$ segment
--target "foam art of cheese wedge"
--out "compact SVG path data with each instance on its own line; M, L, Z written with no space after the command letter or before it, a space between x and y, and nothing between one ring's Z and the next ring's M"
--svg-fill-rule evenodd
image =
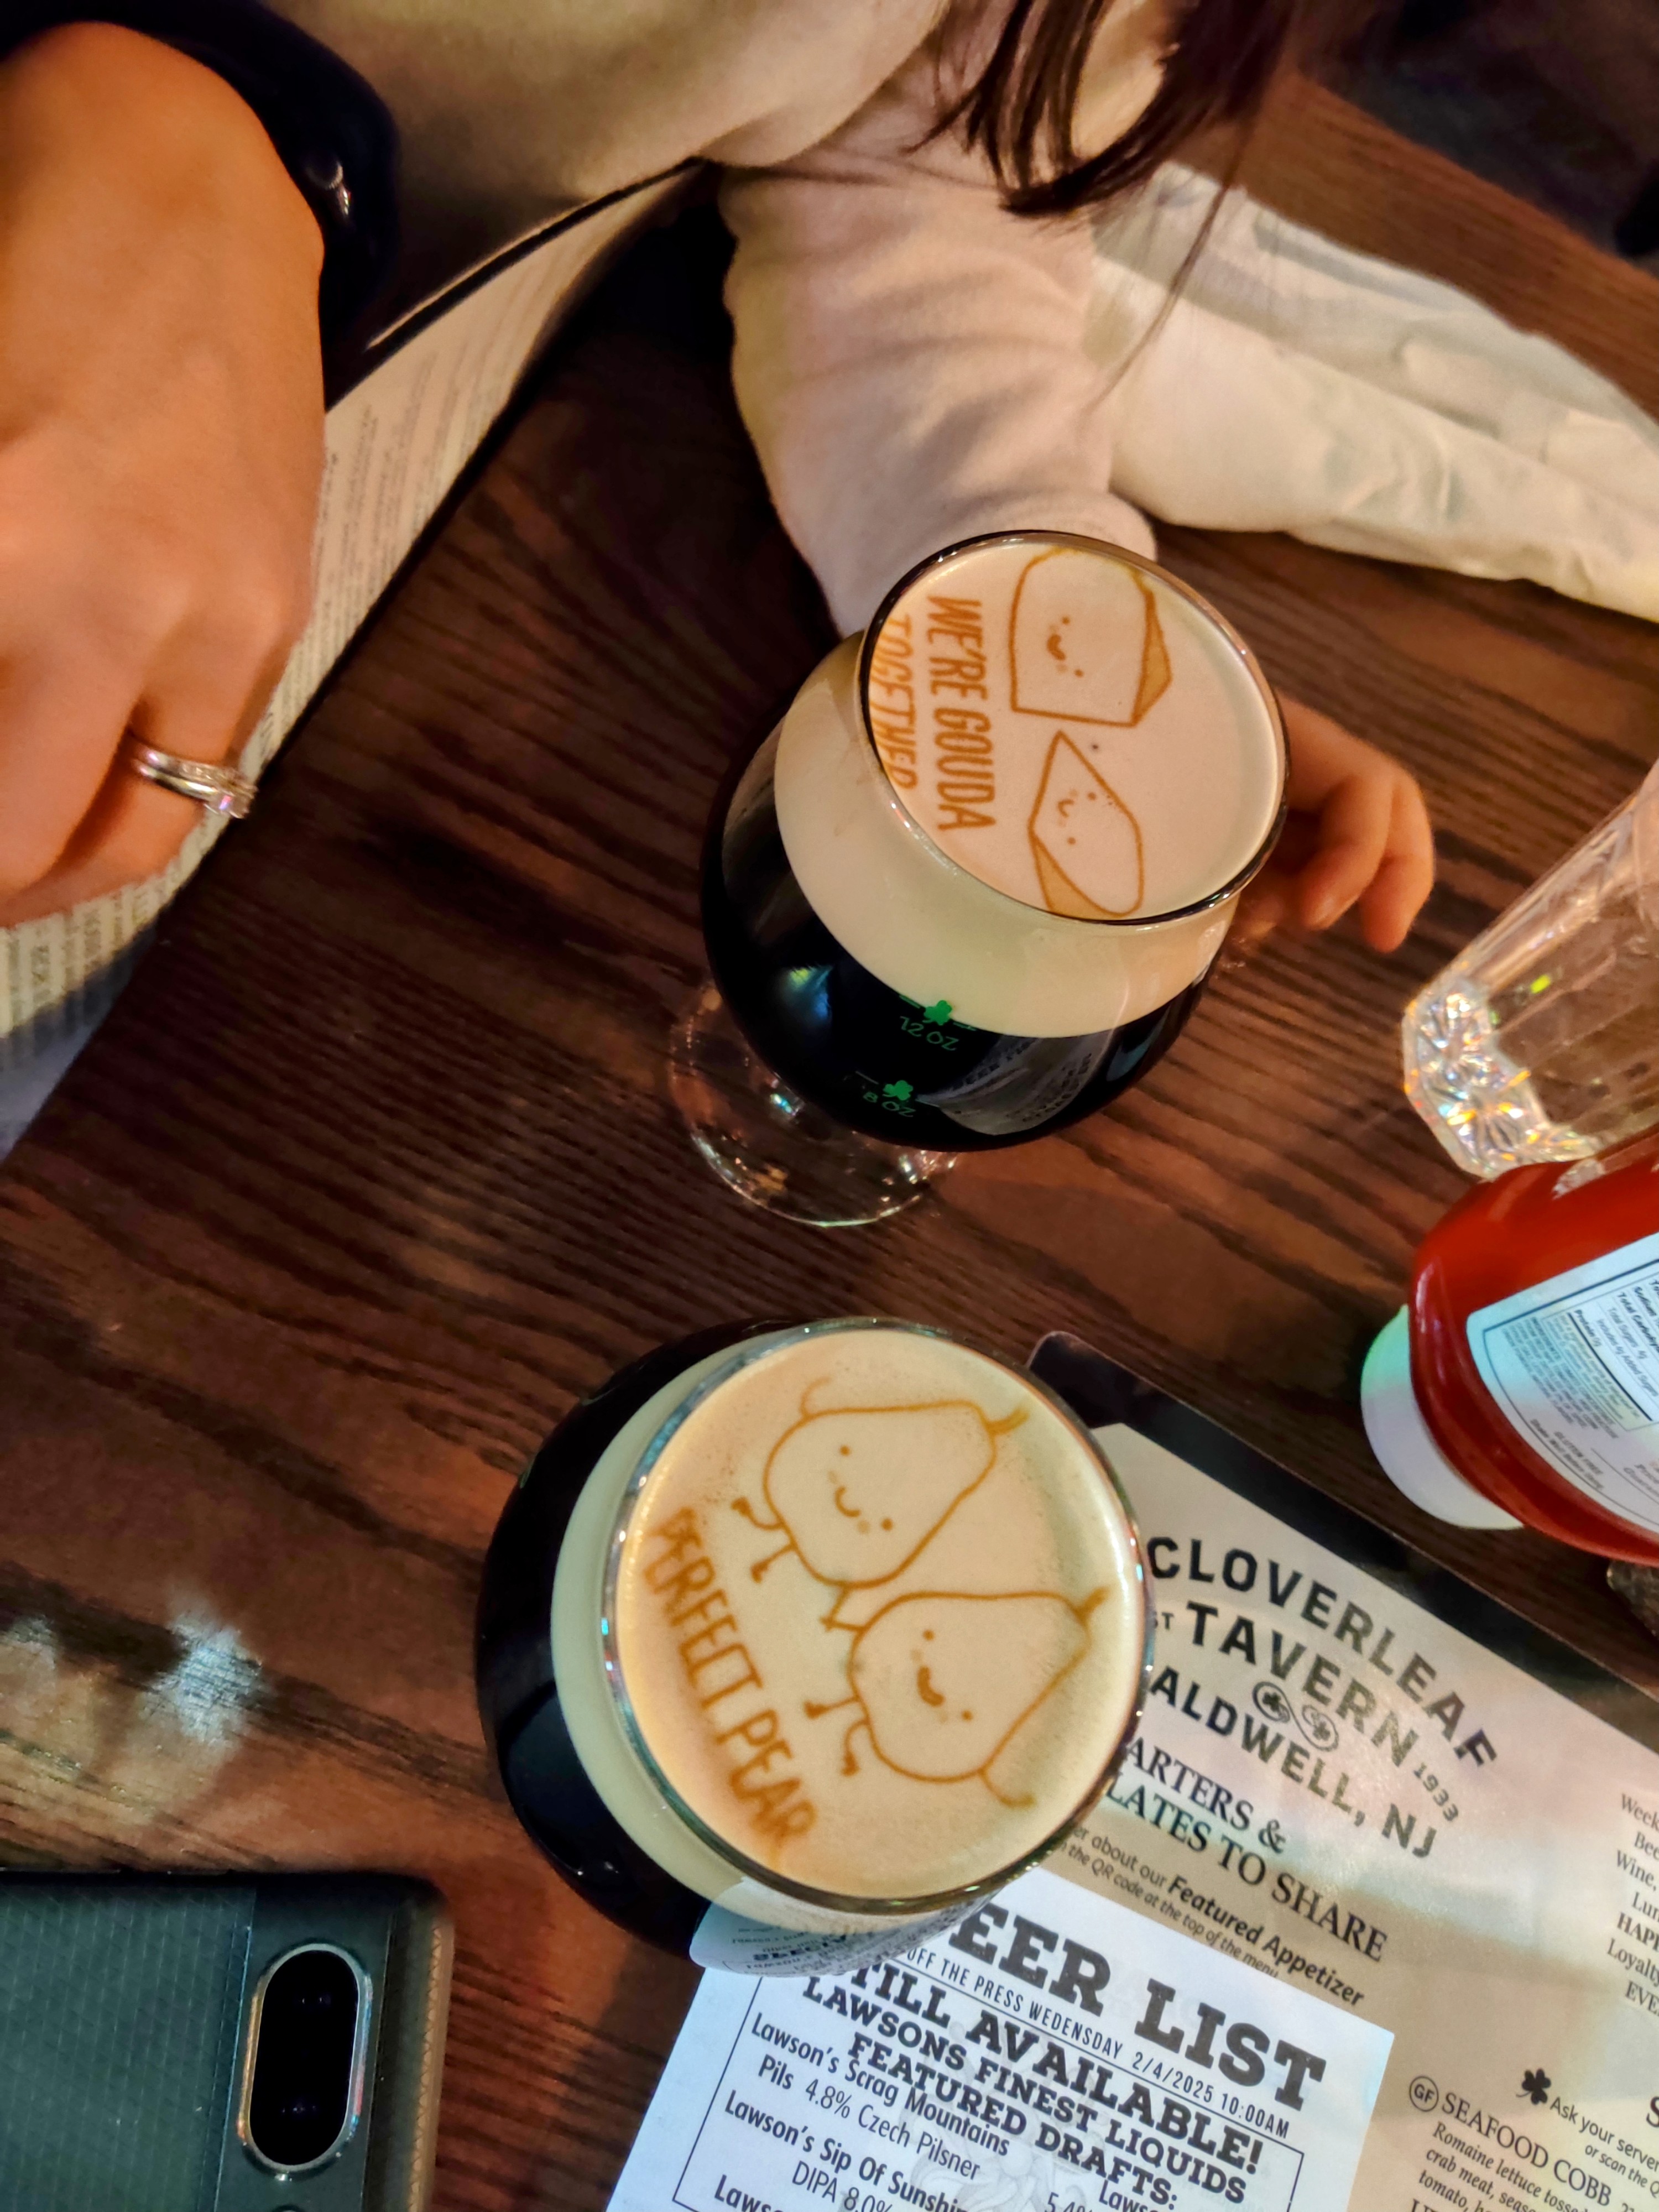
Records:
M864 652L865 720L872 750L902 811L951 862L990 887L1053 917L1140 925L1200 908L1247 870L1271 837L1284 787L1283 743L1271 694L1247 653L1218 616L1175 578L1104 544L1015 532L961 547L921 568L882 614ZM812 880L825 893L824 921L888 908L885 880L854 884L850 849ZM823 796L790 814L784 836L804 885L815 856L796 850L829 816ZM980 918L961 908L962 921L981 920L988 939L1010 926L988 908ZM935 982L930 996L957 997Z
M1133 915L1143 902L1145 878L1141 832L1135 817L1064 732L1055 732L1028 830L1043 900L1050 911L1087 920L1114 919Z
M1138 724L1173 680L1170 659L1153 594L1134 570L1105 562L1091 553L1060 549L1036 555L1025 567L1016 585L1011 617L1012 703L1015 711L1121 727Z

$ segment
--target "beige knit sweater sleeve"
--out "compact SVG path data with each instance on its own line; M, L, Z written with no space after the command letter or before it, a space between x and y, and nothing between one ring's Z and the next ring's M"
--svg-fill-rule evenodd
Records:
M739 404L784 525L823 585L834 617L845 632L860 629L892 583L928 552L980 532L1032 526L1084 532L1150 553L1153 541L1145 520L1110 490L1111 458L1102 378L1082 343L1093 268L1087 221L1018 218L1003 210L988 165L951 139L923 143L938 108L936 54L926 46L838 133L787 163L727 174L720 204L738 244L726 295L736 325L734 379ZM1089 137L1113 135L1147 98L1156 71L1144 49L1099 57Z

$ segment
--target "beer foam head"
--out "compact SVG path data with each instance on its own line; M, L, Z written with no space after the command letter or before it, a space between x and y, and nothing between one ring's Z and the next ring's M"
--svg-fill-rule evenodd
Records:
M896 1324L826 1328L750 1357L692 1406L654 1462L629 1516L614 1595L615 1655L636 1728L659 1772L708 1830L746 1859L808 1888L842 1898L892 1900L936 1897L1013 1867L1064 1826L1091 1796L1133 1719L1144 1655L1143 1594L1125 1510L1086 1439L1026 1380L969 1349Z
M981 880L1029 905L1091 921L1147 921L1199 903L1232 882L1261 850L1279 809L1285 773L1278 715L1252 663L1218 617L1170 578L1094 541L1026 535L981 541L926 568L908 583L873 626L865 648L866 717L890 783L915 821L941 849Z

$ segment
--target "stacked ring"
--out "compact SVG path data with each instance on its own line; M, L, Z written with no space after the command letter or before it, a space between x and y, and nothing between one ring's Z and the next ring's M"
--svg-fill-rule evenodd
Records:
M130 765L139 776L179 796L197 802L210 812L240 819L248 814L257 792L254 781L239 770L219 764L185 758L130 738L125 754Z

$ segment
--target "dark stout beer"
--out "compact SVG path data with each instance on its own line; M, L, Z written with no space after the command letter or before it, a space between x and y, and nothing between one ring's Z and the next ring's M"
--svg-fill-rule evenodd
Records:
M794 1091L844 1126L902 1146L947 1152L997 1147L1042 1135L1104 1104L1153 1066L1182 1032L1246 883L1269 851L1280 815L1285 763L1276 709L1255 664L1221 618L1176 580L1134 556L1091 541L1024 534L975 542L925 564L898 588L861 641L830 656L717 808L703 865L702 915L714 981L749 1042Z
M900 994L854 959L814 912L791 867L778 823L774 784L776 733L748 765L707 844L702 879L702 924L714 980L750 1043L792 1089L844 1125L892 1143L943 1152L989 1149L1025 1141L1062 1127L1104 1105L1146 1073L1174 1042L1203 988L1201 974L1162 1006L1103 1030L1082 1036L1030 1036L981 1030L960 1020L942 996L924 1006Z

